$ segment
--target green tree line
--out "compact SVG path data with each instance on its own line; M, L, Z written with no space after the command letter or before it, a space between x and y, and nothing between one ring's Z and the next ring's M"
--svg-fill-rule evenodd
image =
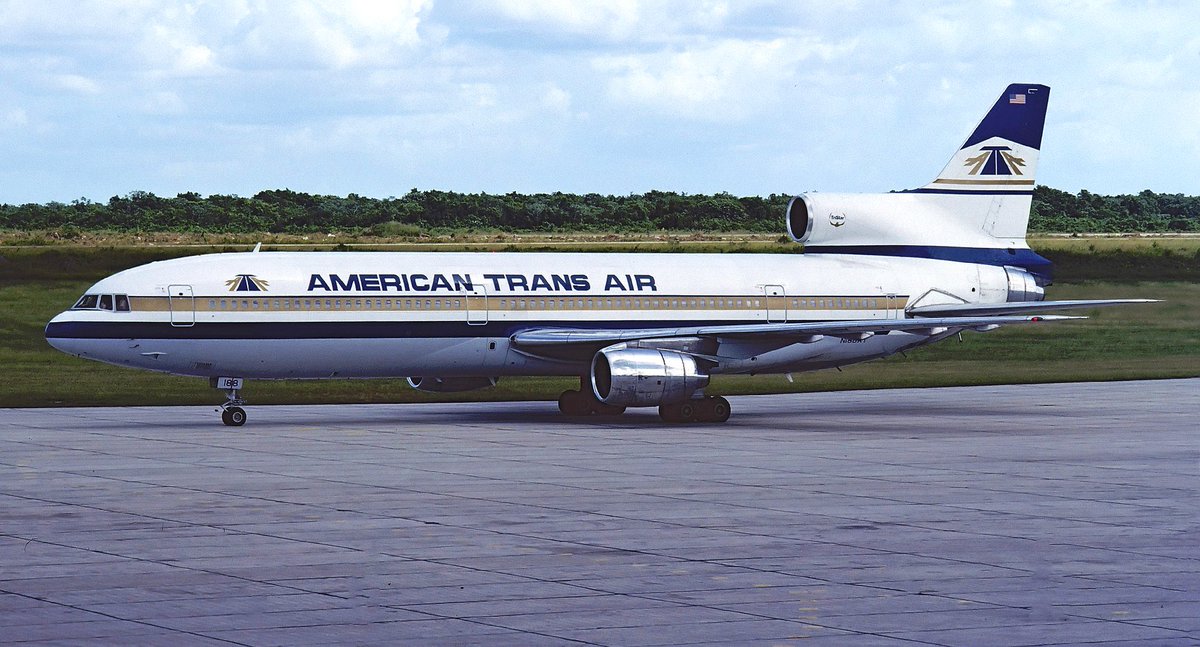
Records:
M170 231L215 233L355 231L398 237L440 230L496 230L512 232L685 230L783 232L783 214L790 195L738 197L726 193L692 195L658 191L624 196L555 194L474 194L414 189L402 197L372 198L351 194L347 196L313 195L284 189L263 191L251 197L217 194L205 196L190 192L167 198L139 190L101 203L83 199L67 203L0 205L0 228L12 230L115 231ZM1052 232L1145 232L1200 231L1200 197L1144 191L1136 195L1101 196L1084 190L1074 194L1039 185L1035 190L1030 230Z

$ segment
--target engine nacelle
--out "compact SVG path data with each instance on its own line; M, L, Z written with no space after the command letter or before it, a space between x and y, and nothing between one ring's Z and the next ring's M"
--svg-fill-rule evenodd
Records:
M465 377L450 377L420 376L407 378L408 384L413 388L420 391L432 393L462 392L485 388L493 386L498 382L498 377L471 376Z
M816 247L843 246L941 246L1002 249L1012 246L1024 246L1023 231L1015 237L1002 236L994 229L995 209L991 196L931 196L926 194L901 192L881 194L851 194L815 193L796 196L789 203L786 213L786 224L789 237L796 242Z
M694 392L708 385L709 377L699 372L695 359L688 355L668 350L632 348L620 344L600 350L593 358L591 369L591 382L596 398L606 404L618 406L656 406L681 402L690 398Z
M953 229L954 221L936 216L941 209L939 202L923 202L920 196L905 194L834 194L817 193L796 196L789 202L786 213L786 224L789 237L796 242L813 246L878 244L883 241L910 244L934 234L947 235L947 228ZM932 220L940 223L936 231L921 224ZM972 238L983 232L971 232Z
M1019 302L1042 301L1045 297L1044 289L1038 284L1034 276L1025 270L1011 267L1004 267L1008 281L1007 302Z

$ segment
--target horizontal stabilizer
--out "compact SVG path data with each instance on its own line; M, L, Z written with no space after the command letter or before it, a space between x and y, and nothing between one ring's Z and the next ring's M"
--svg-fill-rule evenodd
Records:
M912 315L920 317L936 317L1010 315L1021 313L1036 313L1075 309L1081 309L1119 305L1155 303L1160 301L1152 299L1108 299L1106 300L1071 300L998 303L988 304L941 304L911 308L907 312Z

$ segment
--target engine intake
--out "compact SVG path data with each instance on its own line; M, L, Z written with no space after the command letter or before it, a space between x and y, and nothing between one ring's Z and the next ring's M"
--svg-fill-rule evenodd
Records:
M494 386L498 381L498 377L473 376L463 377L451 377L420 376L407 378L408 385L419 391L434 393L461 392L475 390Z
M803 244L807 241L813 230L813 224L812 212L804 196L796 196L789 201L786 212L786 226L789 237L795 242Z
M668 350L633 348L621 344L598 351L593 359L591 370L591 382L596 398L606 404L618 406L657 406L682 402L690 398L694 392L707 386L710 377L699 372L695 359L688 355Z

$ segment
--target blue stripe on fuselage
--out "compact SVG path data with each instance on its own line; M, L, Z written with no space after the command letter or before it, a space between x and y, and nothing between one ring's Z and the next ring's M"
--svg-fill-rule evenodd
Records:
M560 321L492 322L476 325L458 319L450 321L332 321L256 322L199 322L190 326L173 326L168 322L108 321L74 321L52 322L45 328L45 338L50 339L323 339L441 338L508 337L517 332L534 328L619 329L663 328L668 331L687 326L714 325L734 325L763 323L759 320L606 321Z
M1048 285L1052 284L1053 265L1051 261L1026 248L1003 249L908 245L864 245L852 246L823 245L819 246L806 246L803 252L815 254L848 254L933 259L969 263L1017 267L1024 269L1037 278L1040 285Z

